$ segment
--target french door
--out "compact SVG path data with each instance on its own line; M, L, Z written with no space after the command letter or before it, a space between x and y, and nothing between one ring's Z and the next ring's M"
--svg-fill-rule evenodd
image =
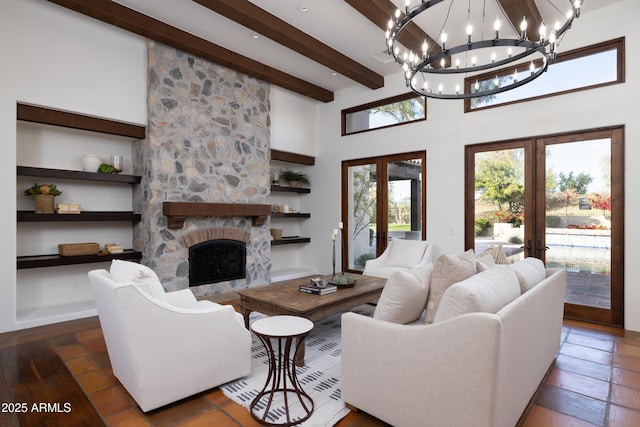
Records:
M342 161L342 221L344 225L343 235L344 247L342 261L346 271L361 272L367 259L375 258L381 254L391 239L403 239L424 240L426 236L425 226L426 210L425 202L426 186L424 179L426 175L426 151Z
M465 246L480 253L488 246L501 245L509 260L514 261L530 256L542 259L547 267L564 268L567 272L567 286L565 298L565 317L619 326L623 326L624 254L624 127L616 127L574 133L470 146L466 146L465 206Z

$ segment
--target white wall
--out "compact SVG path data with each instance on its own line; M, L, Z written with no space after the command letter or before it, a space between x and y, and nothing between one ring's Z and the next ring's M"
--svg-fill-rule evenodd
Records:
M330 247L326 242L340 217L340 166L342 160L425 149L427 154L427 238L437 245L439 253L458 253L464 249L464 145L625 124L626 175L625 214L625 236L627 259L625 266L625 328L640 331L640 311L634 308L640 304L640 285L635 278L640 276L640 265L630 262L635 252L636 239L640 236L640 224L635 219L640 209L640 193L635 190L635 182L640 182L640 169L634 166L634 160L640 158L640 124L638 120L638 108L640 53L634 46L640 39L640 4L635 0L623 0L612 5L602 6L590 13L589 3L585 1L584 12L563 41L562 49L566 50L624 36L627 40L626 57L626 83L593 90L471 113L464 114L462 101L428 100L428 121L342 137L340 133L340 110L405 92L406 88L400 74L386 80L384 88L374 91L358 87L337 93L334 102L320 106L318 160L315 170L322 174L321 185L315 185L312 212L324 212L314 223L312 241L314 256L306 260L324 273L331 270Z
M564 41L563 50L623 36L627 37L626 84L464 115L461 101L428 101L428 121L344 137L340 137L340 109L402 93L406 90L400 75L387 79L385 87L374 91L358 87L338 92L333 103L321 104L272 86L271 96L272 148L316 156L316 167L309 168L313 192L301 199L304 209L312 212L312 219L301 222L301 233L311 235L312 243L301 247L298 263L325 273L331 272L331 233L340 219L340 165L342 160L425 149L427 153L427 237L438 245L439 253L463 251L464 146L470 144L622 124L626 126L626 219L625 236L628 254L633 255L635 239L640 236L640 226L635 219L640 208L640 195L633 186L640 178L640 171L632 161L640 157L640 126L637 120L636 94L640 93L639 73L640 55L631 42L640 40L640 6L636 0L622 0L610 6L598 6L597 13L589 14L589 2L584 7L585 12ZM4 57L0 73L0 140L4 146L0 162L4 182L10 190L16 186L16 102L25 102L141 124L146 124L146 51L144 39L40 0L0 0L0 43ZM0 286L0 332L36 325L15 323L16 277L16 196L10 198L2 212L5 247L0 258L0 267L4 273ZM640 276L640 266L628 259L625 268L626 329L640 331L640 312L634 309L640 302L640 286L634 278ZM58 267L47 271L52 276Z
M318 107L320 103L282 88L272 85L270 89L270 114L271 118L270 137L271 147L278 150L311 156L316 156L318 152L318 146L316 138L318 134Z
M0 159L2 182L12 191L1 214L5 247L0 258L0 268L4 273L0 285L0 332L48 323L44 320L16 322L16 285L18 273L16 269L17 247L26 243L16 241L16 211L21 189L17 189L15 198L12 189L16 187L16 106L17 101L146 125L146 47L144 39L46 2L35 0L0 0L0 42L4 57L0 69L0 139L3 149ZM35 303L39 299L45 303L77 299L77 294L87 295L86 271L73 266L19 271L22 296ZM46 155L38 151L38 143L33 145L33 157L58 164L31 164L35 166L70 168L74 155L72 146L54 137L51 142L60 146L68 156ZM85 153L87 145L81 142L75 149L78 155ZM30 134L29 139L37 139L26 124L20 132ZM77 140L79 134L75 131L69 140ZM43 243L30 241L29 245L37 247ZM52 283L51 291L42 285ZM20 156L29 156L21 150Z

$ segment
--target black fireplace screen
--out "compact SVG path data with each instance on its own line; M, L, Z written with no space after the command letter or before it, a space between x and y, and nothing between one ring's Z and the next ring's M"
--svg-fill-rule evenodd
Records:
M195 286L237 279L245 278L246 274L246 244L242 241L226 239L217 239L203 242L194 245L189 248L189 286Z

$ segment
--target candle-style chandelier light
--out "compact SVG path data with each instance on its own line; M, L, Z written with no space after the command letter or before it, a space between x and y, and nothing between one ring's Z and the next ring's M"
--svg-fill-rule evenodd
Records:
M499 0L468 0L466 28L449 28L449 17L455 0L450 0L437 40L439 44L434 43L430 46L426 39L417 53L402 47L398 39L407 26L423 14L435 11L431 8L446 0L417 0L419 4L413 7L410 0L405 0L404 14L398 9L388 23L386 34L388 52L403 69L407 85L416 93L429 97L443 99L464 99L485 97L516 88L532 81L546 71L550 61L555 60L556 50L563 35L570 29L574 19L579 18L582 0L567 0L570 7L566 12L555 6L551 0L545 0L557 16L552 17L555 22L544 22L544 16L540 27L533 31L529 30L526 15L519 24L519 31L503 30L503 22L511 22L504 12ZM486 17L487 1L496 2L496 17ZM494 73L495 77L475 81L467 78L479 74ZM515 66L515 72L505 76L503 69ZM450 45L457 36L462 43ZM449 30L460 33L448 38ZM472 15L472 5L478 8ZM492 30L485 30L485 17L487 26Z

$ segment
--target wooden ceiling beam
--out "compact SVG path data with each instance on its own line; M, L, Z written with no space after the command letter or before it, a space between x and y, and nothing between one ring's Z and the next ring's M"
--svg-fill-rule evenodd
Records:
M389 19L393 16L397 8L390 0L344 0L350 5L373 23L386 32ZM417 52L421 52L423 43L425 39L430 47L431 54L441 53L441 47L436 41L413 22L410 22L400 36L398 40L406 48ZM384 39L382 37L380 45L382 51L385 48ZM403 12L401 18L405 16Z
M498 0L498 1L512 25L517 35L520 34L520 25L524 17L526 17L527 23L527 32L529 40L538 40L539 36L539 29L542 24L543 20L539 10L534 0Z
M359 83L372 89L377 89L384 86L384 77L378 74L304 32L246 0L192 0L203 6L277 42L282 45L299 53Z
M246 57L172 26L109 0L47 0L50 2L101 21L167 45L257 78L302 95L324 102L330 102L334 100L333 92Z

